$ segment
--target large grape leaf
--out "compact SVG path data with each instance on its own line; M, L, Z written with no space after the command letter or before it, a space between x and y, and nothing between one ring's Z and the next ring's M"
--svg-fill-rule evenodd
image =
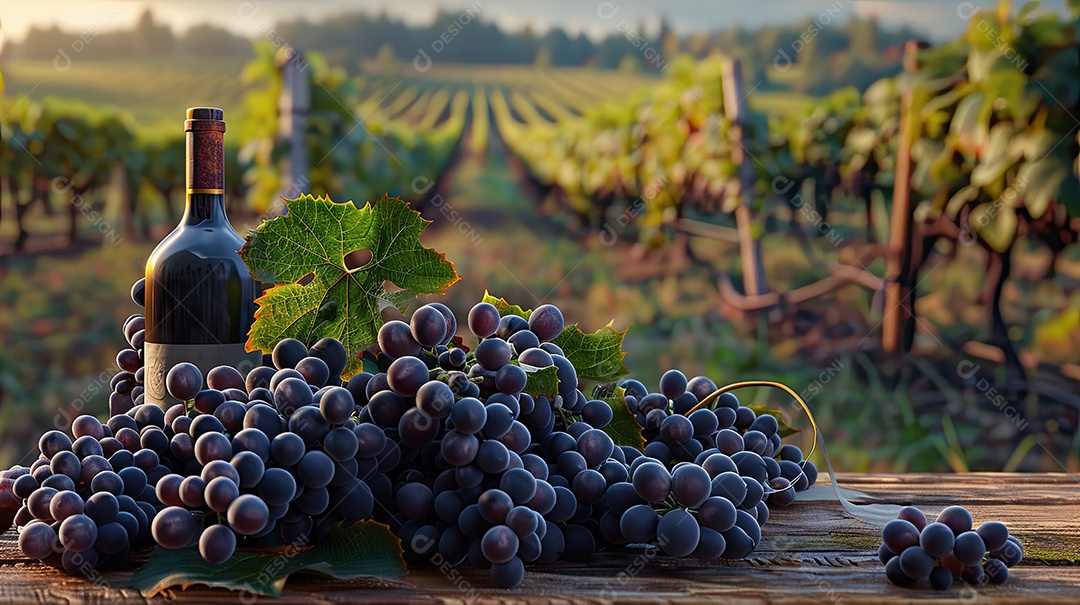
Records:
M623 340L628 330L616 331L611 323L591 334L584 334L576 324L568 326L552 341L564 351L566 357L575 367L578 377L603 382L614 381L630 372L623 362L626 354L622 349Z
M134 574L129 585L148 597L156 595L173 586L184 588L199 584L239 591L250 597L257 595L279 597L290 574L302 571L321 573L339 579L354 579L366 577L395 580L404 576L406 569L399 540L386 525L364 520L347 528L337 527L313 547L302 549L291 547L273 550L240 550L224 564L213 565L203 560L196 547L173 551L156 548L147 563Z
M285 202L289 213L264 222L249 237L240 254L256 278L264 283L277 284L256 301L259 305L247 343L247 351L270 351L282 338L296 338L310 345L322 337L335 337L344 344L351 357L342 377L349 378L364 367L359 356L363 348L375 342L383 321L379 302L384 301L404 310L405 305L419 293L440 294L460 278L445 256L420 244L419 235L429 223L399 198L386 197L358 209L351 201L339 205L328 198L307 195ZM371 257L365 264L352 261L351 252L368 251ZM386 283L399 287L400 291L388 292ZM297 283L307 276L313 276L308 284Z
M612 409L613 414L611 422L602 429L613 439L615 445L630 446L640 450L644 450L645 442L640 427L625 402L625 389L614 385L598 385L593 392L593 397L606 402Z

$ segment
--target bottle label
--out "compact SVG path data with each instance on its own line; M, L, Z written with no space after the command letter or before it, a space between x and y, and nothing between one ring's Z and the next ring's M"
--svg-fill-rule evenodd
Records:
M221 365L229 365L238 369L243 376L262 363L262 354L259 350L251 353L246 352L244 343L236 343L217 345L187 344L167 344L146 342L144 351L145 365L145 403L154 403L166 409L181 401L168 394L165 383L167 372L175 365L182 362L189 362L195 364L205 377L212 368Z

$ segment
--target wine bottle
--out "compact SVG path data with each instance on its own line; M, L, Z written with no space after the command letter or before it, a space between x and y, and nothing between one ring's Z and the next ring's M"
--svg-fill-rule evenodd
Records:
M186 209L179 224L152 252L146 265L145 300L145 335L146 401L167 407L179 402L166 391L165 380L168 370L179 362L188 361L199 367L205 376L212 367L224 364L235 366L243 373L260 364L262 352L246 353L245 341L253 320L256 297L260 294L258 284L238 254L245 241L228 222L224 201L224 133L226 128L221 108L196 107L188 110L185 123L186 143Z

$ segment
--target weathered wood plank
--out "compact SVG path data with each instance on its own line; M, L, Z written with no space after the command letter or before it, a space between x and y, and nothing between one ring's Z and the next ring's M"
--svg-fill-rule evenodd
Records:
M897 588L888 583L876 555L878 528L845 516L824 481L806 494L807 500L775 512L763 531L763 541L750 560L710 562L670 559L653 552L620 550L600 553L587 565L565 563L528 569L524 583L512 592L491 588L486 572L462 568L445 573L433 566L412 570L404 583L369 581L340 582L313 576L294 577L279 602L324 604L362 601L384 603L549 603L553 604L722 602L727 603L803 602L816 604L846 602L904 603L914 600L930 603L977 600L981 604L1014 603L1078 603L1080 594L1080 480L1068 474L846 475L839 476L842 487L868 494L854 501L918 505L931 514L950 504L965 504L979 522L990 520L1004 521L1026 546L1027 558L1013 570L1006 586L970 588L958 585L947 593ZM171 591L154 599L145 599L136 591L72 579L63 573L22 559L11 531L0 538L0 602L86 603L114 605L169 600L186 603L254 603L253 596L198 587ZM111 573L104 580L120 585L125 574Z

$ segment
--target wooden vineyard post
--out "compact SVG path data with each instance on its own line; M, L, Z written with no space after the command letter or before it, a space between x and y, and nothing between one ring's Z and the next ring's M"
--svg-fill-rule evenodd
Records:
M888 354L909 350L913 333L910 327L914 320L914 303L912 296L915 262L912 257L913 219L910 197L911 153L913 120L911 113L912 93L909 85L901 88L899 135L890 225L891 229L887 260L885 309L882 326L882 347ZM921 46L918 41L910 40L905 45L903 59L904 70L911 74L917 67L917 53Z
M740 248L740 258L743 276L745 295L751 297L762 295L768 291L762 260L762 250L760 241L754 236L752 219L749 206L751 196L753 192L754 172L751 162L744 147L744 127L746 123L746 113L741 105L745 98L744 85L740 61L736 59L728 59L723 62L722 81L724 111L730 122L730 128L728 134L733 140L732 155L733 160L739 168L739 178L735 194L739 196L741 202L735 210L735 215Z
M310 83L306 73L306 64L300 51L287 47L279 56L279 66L282 78L282 86L279 101L279 136L288 143L288 150L281 173L281 195L288 198L298 197L306 188L309 182L307 172L308 166L305 139L307 116L310 105Z

